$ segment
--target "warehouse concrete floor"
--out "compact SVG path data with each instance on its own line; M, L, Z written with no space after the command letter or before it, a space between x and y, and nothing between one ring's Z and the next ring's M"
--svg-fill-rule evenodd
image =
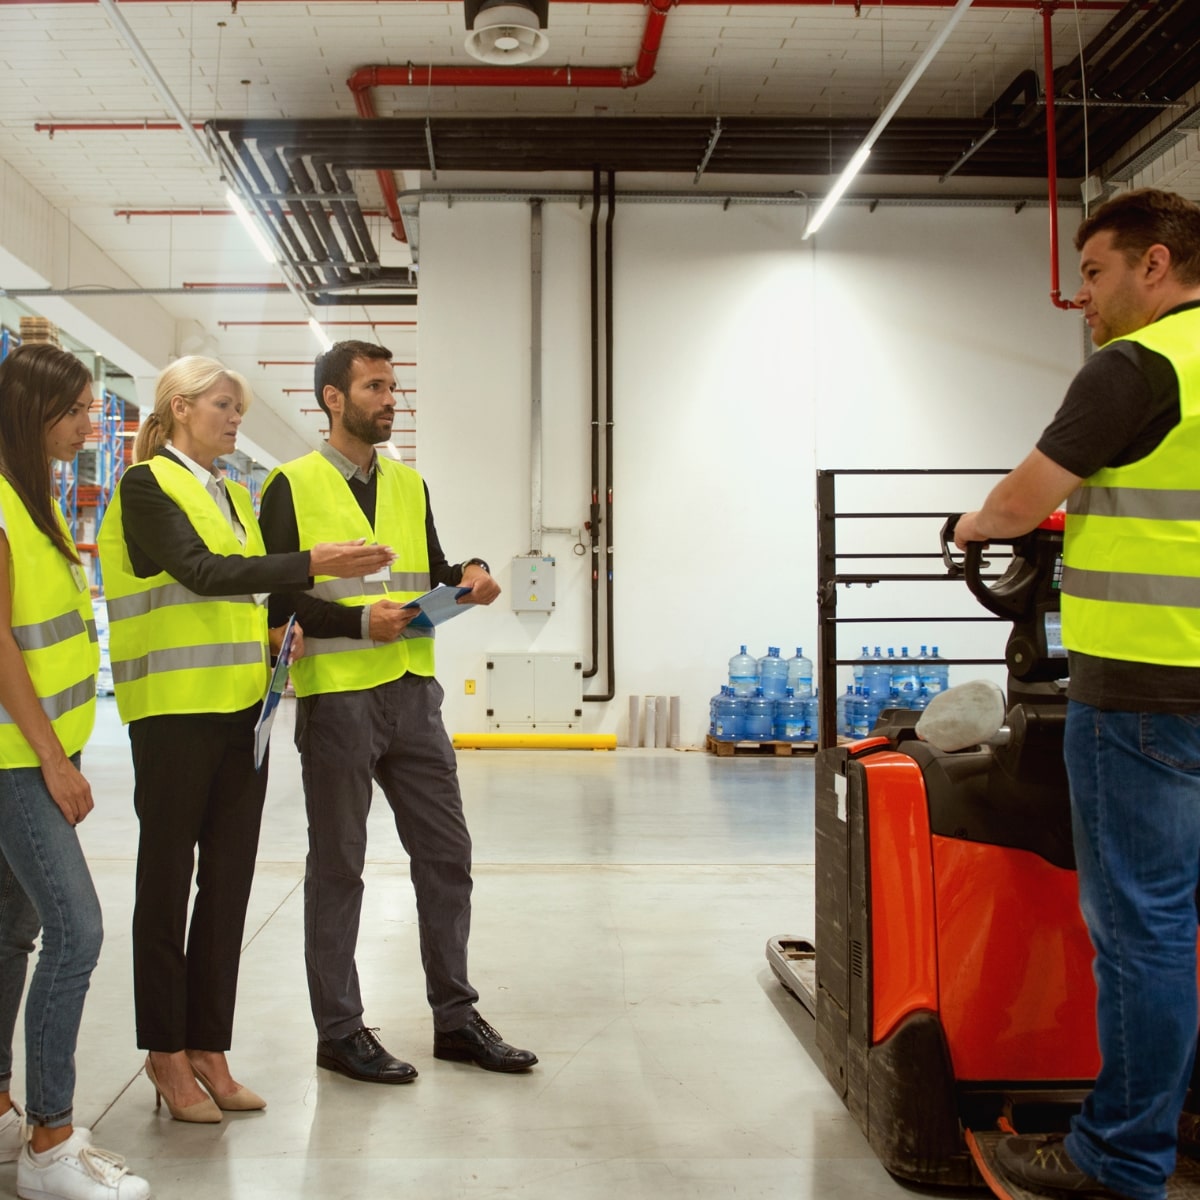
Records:
M785 1197L789 1200L870 1200L914 1193L882 1170L813 1059L811 1022L765 964L764 944L771 934L811 932L813 925L812 759L732 758L666 750L461 752L460 773L477 862L471 964L482 1012L512 1043L536 1050L541 1064L524 1076L503 1076L433 1059L412 895L403 854L382 799L372 813L359 963L370 1023L391 1051L418 1066L420 1079L399 1089L360 1083L317 1069L302 957L302 884L306 837L298 759L291 743L291 702L285 702L275 729L270 787L247 926L231 1065L237 1077L269 1099L266 1113L228 1115L220 1126L188 1126L156 1111L133 1031L129 930L137 836L128 741L106 697L84 763L98 802L80 831L104 906L107 939L86 1008L78 1055L77 1122L94 1127L96 1143L124 1154L161 1200L376 1197L679 1200L696 1197ZM0 1166L0 1192L15 1192L15 1166ZM14 1096L23 1095L23 1051L18 1044Z

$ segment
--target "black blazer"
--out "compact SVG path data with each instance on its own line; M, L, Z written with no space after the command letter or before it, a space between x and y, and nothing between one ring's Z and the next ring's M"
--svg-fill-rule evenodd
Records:
M197 595L211 596L297 591L311 587L308 551L248 557L212 554L196 531L184 510L163 491L147 464L137 464L124 471L119 486L124 535L134 573L142 579L164 571ZM187 469L168 449L158 452Z

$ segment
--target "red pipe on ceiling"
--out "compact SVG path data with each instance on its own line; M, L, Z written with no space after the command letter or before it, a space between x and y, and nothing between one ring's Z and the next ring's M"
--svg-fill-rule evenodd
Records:
M371 93L372 88L380 86L581 87L638 87L653 77L667 14L678 0L645 0L647 17L637 58L633 67L598 67L594 68L492 66L473 67L417 66L368 66L356 70L348 80L360 116L369 119L377 116ZM393 172L382 168L376 172L396 240L407 241Z
M954 7L958 0L675 0L680 4L731 7L752 4L757 7L830 7L948 8ZM1038 11L1042 0L974 0L973 9L986 9ZM1076 0L1079 11L1121 11L1127 6L1124 0ZM100 0L0 0L0 7L58 4L95 4ZM604 3L632 5L633 0L553 0L557 3ZM297 0L240 0L240 4L297 3ZM124 0L124 3L162 3L162 0ZM229 4L231 0L195 0L201 2ZM1156 0L1145 0L1141 7L1152 7ZM322 0L323 3L335 3L341 0ZM360 4L363 0L345 0ZM446 0L435 0L443 5Z
M1047 149L1048 202L1050 224L1051 301L1059 309L1068 310L1080 307L1071 301L1062 298L1060 285L1057 180L1056 128L1051 19L1058 4L1057 0L1044 0L1041 9L1043 25L1043 56L1045 80L1044 84Z

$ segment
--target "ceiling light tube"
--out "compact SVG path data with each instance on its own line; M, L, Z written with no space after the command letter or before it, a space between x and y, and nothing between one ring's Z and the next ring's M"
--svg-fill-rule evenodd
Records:
M870 147L864 145L859 148L821 204L802 235L802 240L806 240L817 232L866 162L870 154Z
M238 217L241 223L264 258L273 265L277 265L277 258L265 236L243 201L231 188L226 190L226 200Z
M323 351L327 351L331 349L333 344L326 332L319 322L315 317L309 317L308 322L309 328L317 339Z
M960 20L970 8L974 0L958 0L956 6L944 25L906 77L877 120L802 236L802 240L809 238L826 218L848 185L861 168L869 152L908 95L913 89Z

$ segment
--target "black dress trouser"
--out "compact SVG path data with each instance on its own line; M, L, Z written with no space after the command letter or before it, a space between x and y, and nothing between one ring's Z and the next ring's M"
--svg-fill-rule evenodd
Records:
M140 823L133 930L135 1010L138 1045L143 1049L169 1053L187 1048L222 1052L230 1047L242 937L255 864L267 778L267 763L257 772L252 758L257 705L239 714L155 716L131 722L129 728L135 774L134 806ZM197 891L189 926L188 905L194 869Z

